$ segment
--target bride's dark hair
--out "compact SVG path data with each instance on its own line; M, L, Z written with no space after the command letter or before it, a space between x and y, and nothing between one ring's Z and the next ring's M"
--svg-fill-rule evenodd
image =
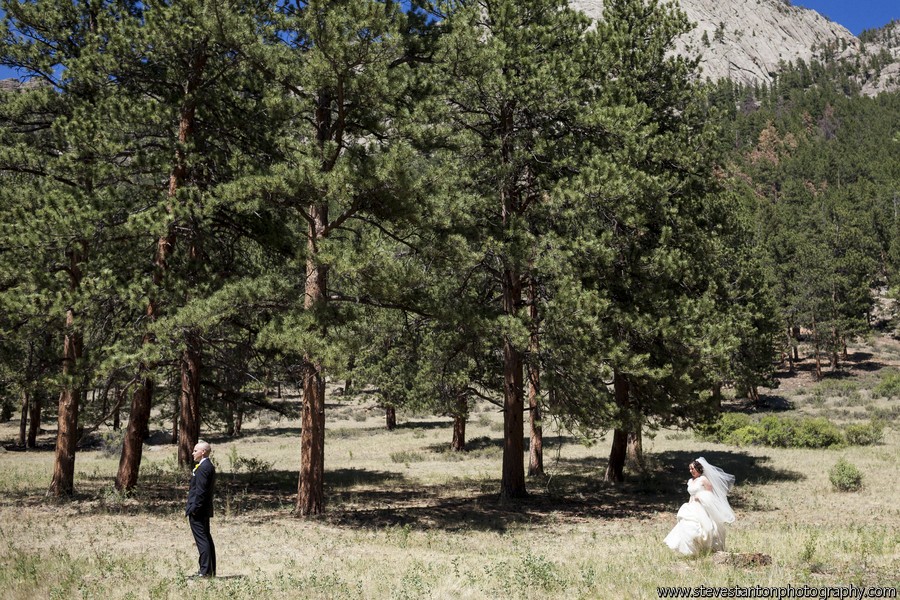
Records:
M703 465L699 462L697 460L693 460L691 464L695 469L698 473L702 475L704 471Z

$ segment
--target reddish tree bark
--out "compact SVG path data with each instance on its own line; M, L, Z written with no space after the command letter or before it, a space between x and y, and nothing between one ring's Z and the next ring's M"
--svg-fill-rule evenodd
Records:
M123 443L123 447L115 483L116 489L120 491L131 491L137 483L139 468L141 462L144 436L143 434L147 426L150 413L150 404L152 396L152 381L146 377L138 386L132 397L131 411Z
M812 330L814 342L814 347L816 370L815 369L816 380L818 381L822 379L822 370L820 352L820 346L817 326L815 317L812 318Z
M118 385L116 385L114 390L115 402L115 406L113 416L113 431L119 431L121 426L120 422L120 418L122 401L122 393L120 390Z
M524 434L523 361L521 351L517 349L509 336L504 336L503 343L504 391L504 443L500 497L502 503L527 496L524 472ZM520 276L509 267L504 274L503 296L504 312L509 315L515 314L521 295Z
M605 481L619 483L624 481L624 467L627 456L628 433L625 429L617 428L614 431L609 460L605 476ZM627 413L629 401L629 386L626 378L617 372L614 372L614 392L616 403L622 416Z
M635 431L627 433L626 446L627 444L626 455L626 459L632 466L643 467L642 434L639 428Z
M169 214L173 212L178 190L182 187L188 173L186 146L193 136L196 119L196 99L195 94L201 83L208 58L205 43L200 43L192 56L191 70L184 87L184 97L179 112L178 143L170 176L167 195ZM116 480L116 487L120 490L130 490L136 485L142 456L142 445L147 433L152 402L153 382L145 375L133 395L131 411ZM154 260L153 284L155 289L160 289L169 267L169 258L174 249L176 238L174 229L170 229L166 234L158 238ZM155 321L159 315L158 305L152 297L146 309L148 321ZM173 416L173 443L177 443L178 415L177 410ZM146 335L141 343L148 344L156 342L152 336ZM142 364L139 368L142 374L147 373L148 367ZM179 463L182 464L182 455L179 450Z
M301 516L322 514L324 507L324 424L325 386L322 363L308 354L304 359L302 424L301 439L301 464L295 513ZM328 222L327 205L313 204L309 209L308 247L304 307L308 312L327 302L327 267L318 263L318 244L325 234ZM326 119L327 111L320 111L320 119Z
M64 386L59 398L58 425L53 477L47 494L58 497L72 494L74 490L74 470L78 437L77 428L78 422L79 400L83 392L76 384L77 379L76 368L83 351L81 335L75 326L75 312L70 307L66 312L66 330L63 347L63 370ZM69 252L70 263L69 267L73 291L79 287L81 278L79 254L74 250Z
M389 431L393 431L397 425L396 414L396 410L394 406L385 406L386 429Z
M461 452L466 450L466 441L465 434L468 417L468 399L464 394L460 394L457 399L455 410L453 416L454 420L453 425L453 434L451 444L451 451Z
M180 421L178 453L179 464L189 470L193 467L193 449L199 440L200 428L200 399L201 343L198 334L192 330L185 334L183 350L181 360L181 380Z
M528 393L530 424L529 464L528 477L544 476L543 460L542 419L540 404L540 373L539 366L540 340L538 328L537 296L535 283L532 281L529 286L529 312L531 319L530 352L532 361L528 368L528 380L529 384Z
M22 399L20 423L18 443L19 447L25 447L26 443L27 423L31 403L30 399L30 395L27 390L23 390L22 395Z
M29 411L30 409L29 423L26 443L26 447L31 448L36 448L36 438L40 431L43 400L43 392L38 391L31 394Z
M524 425L523 414L524 406L523 367L524 363L521 349L517 348L509 335L504 335L502 341L504 381L504 445L500 494L501 503L528 496L525 481L523 448ZM504 265L500 280L503 313L511 318L517 316L522 300L522 274L507 258ZM500 190L501 218L504 231L510 232L515 225L515 217L521 215L523 208L516 181L511 178L504 182ZM500 119L503 132L500 152L502 165L512 167L514 151L513 142L515 132L514 121L515 105L508 103L501 107Z
M321 514L324 509L324 405L325 388L320 365L312 362L306 362L303 384L303 404L301 442L301 461L297 500L295 510L298 515L305 516Z

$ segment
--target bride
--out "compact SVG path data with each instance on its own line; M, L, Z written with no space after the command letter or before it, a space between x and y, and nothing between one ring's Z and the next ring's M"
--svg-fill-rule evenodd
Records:
M681 506L677 514L677 524L663 541L672 549L685 555L697 555L703 552L724 550L725 534L724 523L731 523L736 519L727 498L736 478L709 463L701 457L689 464L689 470L692 478L688 482L689 501Z

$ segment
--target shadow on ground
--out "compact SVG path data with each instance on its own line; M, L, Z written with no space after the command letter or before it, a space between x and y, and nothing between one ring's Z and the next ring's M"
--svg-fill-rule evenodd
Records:
M370 528L405 526L421 529L504 531L513 526L545 520L574 522L598 519L615 519L650 518L657 512L674 513L686 499L687 464L697 457L692 453L672 451L652 456L653 466L642 475L628 477L624 483L615 486L601 481L605 461L596 459L564 460L556 464L558 474L529 482L530 497L510 503L500 503L497 493L486 491L497 487L497 482L458 482L450 487L462 497L447 497L448 486L407 488L409 482L400 480L392 489L358 491L352 502L342 503L340 494L335 498L339 505L328 511L324 518L337 526ZM732 498L735 509L742 509L740 486L764 485L771 482L802 480L803 474L770 467L768 457L758 457L739 452L706 452L706 460L736 475L739 486Z
M459 479L436 485L427 485L396 472L350 468L325 472L325 514L318 519L338 527L374 529L397 526L448 531L504 531L523 524L652 518L658 512L674 514L686 498L687 464L696 457L694 453L671 451L650 455L645 470L627 475L625 483L614 485L602 481L606 460L598 458L554 461L551 475L527 480L528 497L503 504L499 499L499 482L495 479ZM80 514L183 515L188 479L187 472L159 472L142 474L137 490L127 498L115 493L110 477L98 475L78 478L78 494L69 501L51 500L33 491L5 495L0 503L16 506L66 502ZM216 515L248 517L255 522L275 521L290 516L295 506L298 478L297 470L267 468L253 472L221 473L217 481ZM738 484L731 502L737 510L743 507L741 488L802 479L802 474L769 466L769 457L749 455L739 451L706 452L706 459L736 476Z

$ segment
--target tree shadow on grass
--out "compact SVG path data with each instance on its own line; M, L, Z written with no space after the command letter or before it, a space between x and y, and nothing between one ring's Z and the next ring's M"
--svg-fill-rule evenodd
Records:
M784 396L775 394L760 394L760 401L759 405L754 407L755 412L781 412L795 409L794 404Z
M642 473L628 475L624 483L615 485L602 482L605 461L601 459L562 460L555 464L556 473L540 481L529 480L529 497L511 504L502 504L495 492L487 491L500 486L496 481L456 482L451 486L418 486L413 482L401 481L390 490L360 490L353 505L331 507L324 518L337 526L372 528L397 526L450 531L479 530L503 532L513 526L546 520L575 522L597 519L647 519L660 512L675 514L680 504L687 500L686 482L688 478L687 465L697 457L693 453L674 451L651 455L652 466ZM769 459L740 452L705 452L708 461L737 476L738 486L732 496L732 505L738 509L745 508L741 488L781 481L797 481L804 478L801 473L769 467ZM457 495L447 496L448 487Z
M648 519L659 513L674 513L686 499L687 464L697 456L694 452L672 451L649 455L645 471L627 473L625 483L614 485L603 482L604 458L564 459L554 462L547 477L528 480L529 497L504 504L498 499L499 483L496 479L458 479L439 484L424 484L396 472L355 468L325 471L325 514L317 518L339 527L366 529L401 527L454 532L471 530L503 532L513 527L543 522L587 522L599 519ZM296 498L298 477L296 470L262 469L255 472L220 473L217 482L216 515L245 516L259 522L279 520L291 515ZM159 472L141 478L137 491L127 499L111 494L112 480L107 475L79 478L79 494L74 498L79 514L183 514L189 476L180 472ZM711 463L736 476L737 486L730 500L737 510L745 508L743 489L775 482L803 480L802 473L770 467L768 456L752 456L740 451L715 451L703 453ZM2 503L46 503L46 499L34 493L5 498Z
M453 425L452 421L418 421L408 420L397 424L397 429L425 429L429 430L438 429L450 429ZM385 430L382 426L381 430Z
M502 437L479 436L466 441L465 450L460 453L463 457L468 453L476 453L486 450L502 450L504 445L504 441ZM544 452L563 444L574 444L578 443L577 438L570 436L546 436L542 437L543 445ZM445 454L452 451L449 450L449 443L440 443L427 446L423 449L434 453ZM526 453L530 450L530 439L523 440L523 448Z

